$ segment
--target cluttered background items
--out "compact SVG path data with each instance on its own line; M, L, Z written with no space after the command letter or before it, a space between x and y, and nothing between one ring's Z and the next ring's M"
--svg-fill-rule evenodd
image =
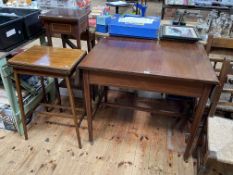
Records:
M58 7L67 8L75 9L80 8L84 8L90 5L91 1L92 0L37 0L38 6L41 8L49 8L47 7L54 8Z
M188 18L191 17L196 19L196 22L194 21L196 27L200 35L205 41L205 37L209 34L213 35L217 37L228 37L232 38L233 36L233 12L231 13L224 12L220 12L216 10L209 11L207 14L203 13L201 13L201 11L190 12L186 10L182 11L177 11L173 20L173 25L186 26L188 22Z
M91 4L91 0L35 0L37 1L31 0L0 0L0 6L1 4L1 3L6 5L9 6L31 6L31 5L35 6L39 8L54 8L58 7L71 8L83 8Z
M9 6L21 5L23 6L30 5L32 2L32 0L0 0L1 1L3 2L1 3Z
M225 5L231 5L233 4L233 0L165 0L165 3L168 4L184 5L203 5L207 6L214 5L218 6Z
M232 38L233 36L233 14L231 14L223 12L219 13L215 10L214 10L210 12L206 18L202 17L204 16L199 16L198 19L198 23L197 28L199 29L200 33L208 33L217 37L228 37Z

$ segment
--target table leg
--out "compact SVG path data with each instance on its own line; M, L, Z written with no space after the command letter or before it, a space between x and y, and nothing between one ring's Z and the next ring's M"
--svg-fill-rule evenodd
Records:
M76 37L77 49L81 49L81 39L80 28L78 28L78 30L76 34L76 36L75 39Z
M81 88L83 96L83 105L82 103L83 107L83 114L81 115L86 116L86 112L85 101L84 88L83 84L82 83ZM79 73L79 82L83 82L83 72L80 68ZM80 124L81 126L81 123Z
M92 44L90 40L90 34L89 29L86 30L87 38L87 43L88 51L89 53L92 48Z
M104 102L107 103L108 101L108 89L110 89L106 86L104 86Z
M61 33L61 37L63 48L66 48L66 36L62 34Z
M116 14L119 14L119 6L116 6L115 11Z
M139 4L137 0L136 5L136 15L138 15L138 4Z
M54 78L55 85L57 93L58 103L60 106L61 104L61 99L59 87L58 78ZM63 111L60 107L60 110L59 108L60 112L64 112Z
M44 77L40 77L41 84L42 88L43 100L44 103L48 103L46 91L44 83ZM48 113L49 109L46 107L45 108L45 109Z
M161 19L164 19L165 8L163 7L162 6L161 15Z
M19 107L20 109L21 118L23 126L24 133L25 139L26 141L28 138L28 136L26 124L26 117L24 109L23 99L21 91L20 80L19 73L18 75L17 71L14 70L14 76L16 83L16 88L18 96Z
M46 39L44 34L42 34L42 36L41 34L39 38L40 42L40 46L41 45L45 46L46 44Z
M44 25L46 32L46 34L48 42L48 44L47 42L48 46L52 46L52 35L50 31L50 25L47 23L44 24Z
M95 44L95 40L91 40L91 48L94 48Z
M189 138L188 141L184 155L184 160L186 161L192 153L196 145L195 141L197 137L199 125L200 125L203 115L204 111L209 95L211 88L212 87L205 87L203 90L202 95L199 100L194 116L194 120L191 127L191 133Z
M48 46L53 46L52 41L52 36L51 38L50 34L47 34Z
M69 77L67 77L65 78L66 82L67 89L68 91L70 104L72 112L74 123L76 130L77 137L80 150L82 148L80 135L79 130L78 120L77 117L75 109L75 104L73 92L71 85L71 82Z
M93 142L93 135L92 118L92 113L91 98L91 94L89 80L88 72L84 71L83 74L84 91L84 95L86 108L88 123L89 140L91 142Z

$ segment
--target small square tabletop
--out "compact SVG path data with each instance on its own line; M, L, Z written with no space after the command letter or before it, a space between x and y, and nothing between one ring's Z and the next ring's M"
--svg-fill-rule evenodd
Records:
M86 52L82 50L77 49L57 48L48 47L42 46L33 46L27 50L17 55L9 60L8 61L9 64L14 68L33 71L36 71L60 73L68 74L72 72L86 54Z
M81 9L64 9L54 8L56 9L52 9L45 13L40 15L40 18L42 18L42 20L57 21L65 22L68 21L78 21L82 19L82 18L86 16L90 13L90 9L89 8Z

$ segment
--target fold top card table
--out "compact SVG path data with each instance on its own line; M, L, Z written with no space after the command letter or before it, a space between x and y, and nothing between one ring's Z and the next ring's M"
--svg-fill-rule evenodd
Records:
M191 132L183 159L187 160L192 152L195 145L195 139L198 133L198 127L201 121L205 106L211 90L218 82L216 75L208 58L203 46L198 43L185 43L173 41L158 41L127 38L110 37L100 41L96 47L86 56L79 66L83 70L84 84L84 89L86 104L88 121L89 137L90 141L93 141L91 101L90 92L90 85L95 84L105 86L112 86L136 89L159 92L183 96L196 97L199 99L194 115L194 120L191 128Z

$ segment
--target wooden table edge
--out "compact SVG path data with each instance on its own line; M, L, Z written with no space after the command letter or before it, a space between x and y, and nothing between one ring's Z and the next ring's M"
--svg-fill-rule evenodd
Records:
M37 65L35 66L31 64L23 63L12 62L10 58L7 62L9 65L10 66L14 69L21 70L29 72L30 68L32 68L36 71L43 72L54 72L54 71L59 74L63 74L66 75L70 74L75 71L75 69L85 57L87 54L87 53L85 50L82 55L80 57L78 61L69 68L52 68L47 66L41 65ZM26 66L27 66L27 68L23 67ZM36 75L36 72L35 73Z
M120 75L124 74L130 76L142 76L154 78L158 78L166 80L171 80L186 81L192 83L190 82L195 83L204 83L212 85L218 85L219 83L218 79L217 78L216 76L216 80L213 81L205 80L204 81L200 80L181 78L174 77L168 76L158 75L146 74L145 72L145 74L133 72L119 71L115 70L113 71L105 69L104 71L104 69L96 68L90 68L85 66L79 65L78 64L78 68L84 71L93 72L97 72L95 71L100 72L113 73L122 74Z

